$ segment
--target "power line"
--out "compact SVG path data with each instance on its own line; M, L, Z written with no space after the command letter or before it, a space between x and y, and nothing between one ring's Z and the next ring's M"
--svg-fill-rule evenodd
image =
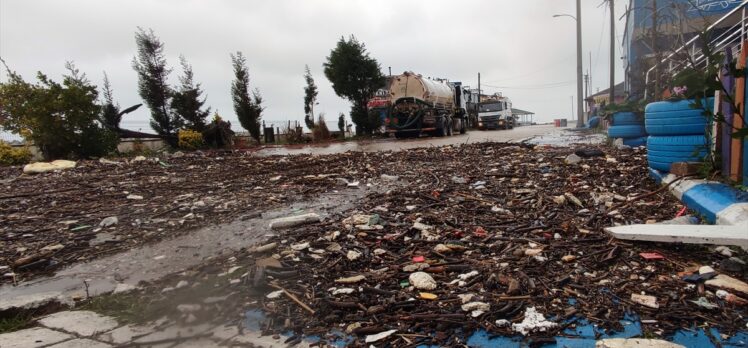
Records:
M488 87L500 89L518 89L531 90L550 89L554 88L565 87L576 83L576 80L570 80L568 81L554 82L550 83L534 85L505 86L499 86L484 84L483 85Z

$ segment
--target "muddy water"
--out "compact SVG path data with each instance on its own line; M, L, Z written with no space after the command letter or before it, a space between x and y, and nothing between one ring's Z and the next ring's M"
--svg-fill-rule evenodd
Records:
M455 135L448 137L437 138L433 137L425 137L417 139L407 139L399 140L389 139L336 143L321 145L312 145L293 147L267 147L255 153L260 156L281 155L312 154L333 154L351 151L367 152L388 151L397 151L423 147L441 146L483 142L515 142L560 130L550 125L538 125L518 127L511 130L493 130L487 131L473 130L463 135Z
M54 276L36 279L13 286L7 285L0 288L0 307L8 303L3 303L21 295L27 297L37 294L60 293L63 297L78 296L85 296L85 288L84 281L89 284L89 294L94 295L113 291L118 284L125 284L135 286L141 281L151 281L200 263L208 258L232 252L261 240L266 236L276 232L267 228L271 219L308 212L315 212L324 217L353 208L356 201L377 190L363 187L324 194L314 200L295 203L286 208L268 211L255 218L205 227L178 237L88 262L75 265L57 272Z

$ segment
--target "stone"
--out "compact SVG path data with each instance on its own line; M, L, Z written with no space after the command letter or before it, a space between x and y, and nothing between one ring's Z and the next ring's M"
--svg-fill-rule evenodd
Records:
M353 261L354 261L360 258L363 254L360 252L353 250L349 250L346 256L348 260Z
M637 338L611 338L607 339L603 339L596 342L595 348L686 348L684 346L662 340Z
M40 327L33 327L35 328L26 329L3 334L0 334L0 347L5 348L31 348L47 346L53 344L74 338L74 337L68 334Z
M49 315L39 320L39 324L45 327L72 333L84 337L90 337L97 333L109 331L119 326L116 320L110 317L104 316L91 311L64 311Z
M708 266L703 266L699 268L698 273L701 275L711 273L715 273L715 271L712 267Z
M25 165L23 169L23 173L28 174L36 174L49 172L57 170L62 170L74 168L76 165L76 161L60 160L56 160L51 162L38 162Z
M67 341L50 346L48 348L105 348L112 347L112 345L96 341L89 339L82 338L80 339L76 339Z
M729 272L741 273L748 269L748 266L745 261L737 257L730 257L729 259L722 261L720 265L720 269Z
M577 164L581 162L582 160L583 159L575 154L570 154L572 155L567 156L564 161L567 164Z
M275 219L270 222L269 227L272 229L280 229L289 228L302 225L311 223L320 222L321 218L318 214L314 213L305 214Z
M143 200L144 198L144 197L140 195L130 194L126 197L126 199L131 200Z
M435 280L427 273L423 272L415 272L410 275L409 278L410 283L416 288L422 290L433 290L437 288L437 284Z
M189 285L189 282L185 280L181 280L176 284L175 288L178 289L186 287Z
M99 224L100 227L106 228L118 224L118 217L114 216L110 216L102 220Z

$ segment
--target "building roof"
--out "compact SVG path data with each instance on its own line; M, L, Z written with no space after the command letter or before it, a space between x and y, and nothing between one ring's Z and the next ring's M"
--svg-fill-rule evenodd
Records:
M614 88L614 96L624 96L625 89L624 86L624 82L615 85ZM588 97L589 98L593 98L603 96L607 96L609 93L609 89L611 88L608 88Z
M536 113L514 108L512 108L512 114L515 115L533 115Z

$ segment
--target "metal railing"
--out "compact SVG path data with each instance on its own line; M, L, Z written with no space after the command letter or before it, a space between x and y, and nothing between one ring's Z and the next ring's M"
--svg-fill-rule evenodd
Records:
M729 47L735 52L739 50L742 43L746 38L748 31L748 0L744 0L742 3L716 21L707 28L707 32L712 32L715 28L719 28L722 32L717 36L711 39L708 44L713 52L717 52L722 51ZM669 76L673 76L687 67L691 64L697 67L704 67L711 63L708 58L702 51L703 43L701 37L698 35L691 39L682 46L671 53L648 69L645 76L645 96L649 96L650 75L658 69L664 69L664 73Z

